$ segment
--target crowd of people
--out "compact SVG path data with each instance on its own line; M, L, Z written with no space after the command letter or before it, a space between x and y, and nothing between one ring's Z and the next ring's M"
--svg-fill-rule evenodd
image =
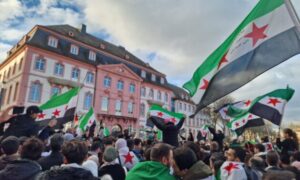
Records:
M13 118L6 122L11 124L2 130L0 141L0 179L7 180L57 180L80 179L91 180L95 179L108 180L161 180L252 180L275 180L300 179L300 153L298 149L298 139L296 133L290 129L283 129L284 139L278 139L272 144L266 136L261 143L242 143L234 140L229 144L224 142L224 134L218 130L210 129L215 138L206 141L191 137L182 140L178 133L184 122L184 118L176 125L169 122L165 124L153 121L162 130L164 138L162 142L158 141L156 137L150 136L145 139L140 139L126 129L122 132L115 133L112 135L103 137L102 129L87 132L82 136L77 135L76 130L71 127L64 132L55 130L56 120L50 121L47 127L37 128L34 121L39 110L37 107L29 107L21 119ZM21 123L23 121L30 124L31 128Z

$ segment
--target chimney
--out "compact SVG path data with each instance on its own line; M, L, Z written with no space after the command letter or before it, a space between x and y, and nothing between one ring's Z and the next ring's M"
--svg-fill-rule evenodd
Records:
M81 26L81 31L80 32L85 34L86 32L86 26L87 25L83 24Z

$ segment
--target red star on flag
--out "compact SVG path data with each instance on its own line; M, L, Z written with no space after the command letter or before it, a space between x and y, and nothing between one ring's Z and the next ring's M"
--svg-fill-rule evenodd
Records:
M236 169L240 169L238 168L238 164L235 164L231 162L228 164L229 165L223 168L228 172L228 175L230 175L232 170Z
M158 117L162 117L163 115L163 113L162 112L158 112L157 115Z
M43 113L39 113L38 115L38 119L44 119L44 118L46 114Z
M176 119L175 118L171 118L171 120L169 120L175 124L176 123Z
M123 155L123 156L125 159L125 160L124 164L129 163L133 164L133 161L132 160L134 156L131 155L129 151L127 155Z
M54 110L56 111L52 112L53 116L57 117L58 116L59 116L61 111L56 109Z
M228 52L226 52L222 58L221 59L221 60L218 65L218 70L219 70L223 63L227 63L228 61L226 58L226 56Z
M238 128L239 124L237 121L235 124Z
M93 123L92 119L91 121L90 119L89 124L92 125Z
M248 99L244 104L247 106L249 106L251 103L250 99L249 101Z
M271 151L273 148L271 143L267 143L266 145L267 147L267 151Z
M248 117L248 119L251 119L253 116L251 113Z
M244 36L246 38L252 38L252 45L255 46L258 41L258 40L266 38L267 36L264 32L268 26L269 25L266 25L262 27L259 28L259 26L258 28L254 22L252 25L252 32L249 33Z
M227 116L228 110L228 109L224 109L223 111Z
M205 137L206 137L207 133L208 132L202 132L202 136Z
M206 90L208 86L209 82L208 80L204 79L203 78L203 83L204 83L200 88L200 90Z
M281 101L280 101L276 98L269 98L269 100L268 104L272 104L274 107L278 104L276 103L281 103Z
M247 121L244 119L241 121L244 123Z

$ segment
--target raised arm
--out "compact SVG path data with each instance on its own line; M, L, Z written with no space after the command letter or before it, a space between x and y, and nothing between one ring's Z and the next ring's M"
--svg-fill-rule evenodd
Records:
M176 126L177 129L181 129L181 127L182 127L185 120L185 116L184 118L182 118Z
M158 129L163 130L166 128L165 125L164 125L157 120L155 119L157 118L150 117L149 118Z
M210 132L211 133L215 136L216 133L214 128L210 127L208 127L208 128Z

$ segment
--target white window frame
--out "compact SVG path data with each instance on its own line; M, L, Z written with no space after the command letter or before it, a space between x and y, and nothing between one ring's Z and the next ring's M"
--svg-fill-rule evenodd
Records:
M141 73L141 77L146 78L146 71L142 70Z
M93 72L87 72L86 83L92 84L93 83L94 83L95 76Z
M163 83L165 82L163 77L161 77L160 82L161 84L165 84Z
M51 35L48 39L48 46L52 47L57 48L58 40L58 39L52 36Z
M90 50L89 53L89 60L95 61L96 59L96 53L95 52Z
M63 76L64 74L64 65L60 63L56 63L54 69L55 67L54 71L54 74L59 76ZM59 67L56 66L60 65L59 66Z
M156 75L155 74L151 74L151 79L152 81L156 81Z
M72 79L77 80L80 78L80 69L78 68L73 68L71 73L71 77ZM77 77L72 76L75 74L77 74ZM76 73L74 72L76 69L77 72Z
M70 53L74 55L78 55L79 49L79 47L77 45L71 44L70 51Z
M128 102L128 114L133 114L134 110L134 106L133 102Z
M118 80L117 85L117 89L118 91L122 91L124 88L124 81L120 80Z
M38 103L41 101L42 91L42 84L37 82L34 83L33 82L30 88L29 95L29 102Z
M107 76L105 76L104 79L103 83L104 87L108 88L109 87L111 86L111 81L112 81L111 77Z
M120 115L122 112L122 101L118 99L118 100L115 101L115 111L117 115Z
M87 110L91 108L89 107L92 107L93 101L93 94L88 92L88 93L85 94L84 100L83 104L84 103L83 105L83 109ZM91 98L89 104L87 104L88 96L92 97Z
M108 97L102 97L101 104L101 111L106 111L107 113L109 106L109 101Z
M39 58L37 60L36 58L34 65L34 69L38 71L45 71L45 66L46 64L45 59ZM37 67L37 64L39 61L39 65ZM43 64L43 66L40 65Z
M131 83L130 82L129 89L130 94L131 93L135 93L135 84Z

